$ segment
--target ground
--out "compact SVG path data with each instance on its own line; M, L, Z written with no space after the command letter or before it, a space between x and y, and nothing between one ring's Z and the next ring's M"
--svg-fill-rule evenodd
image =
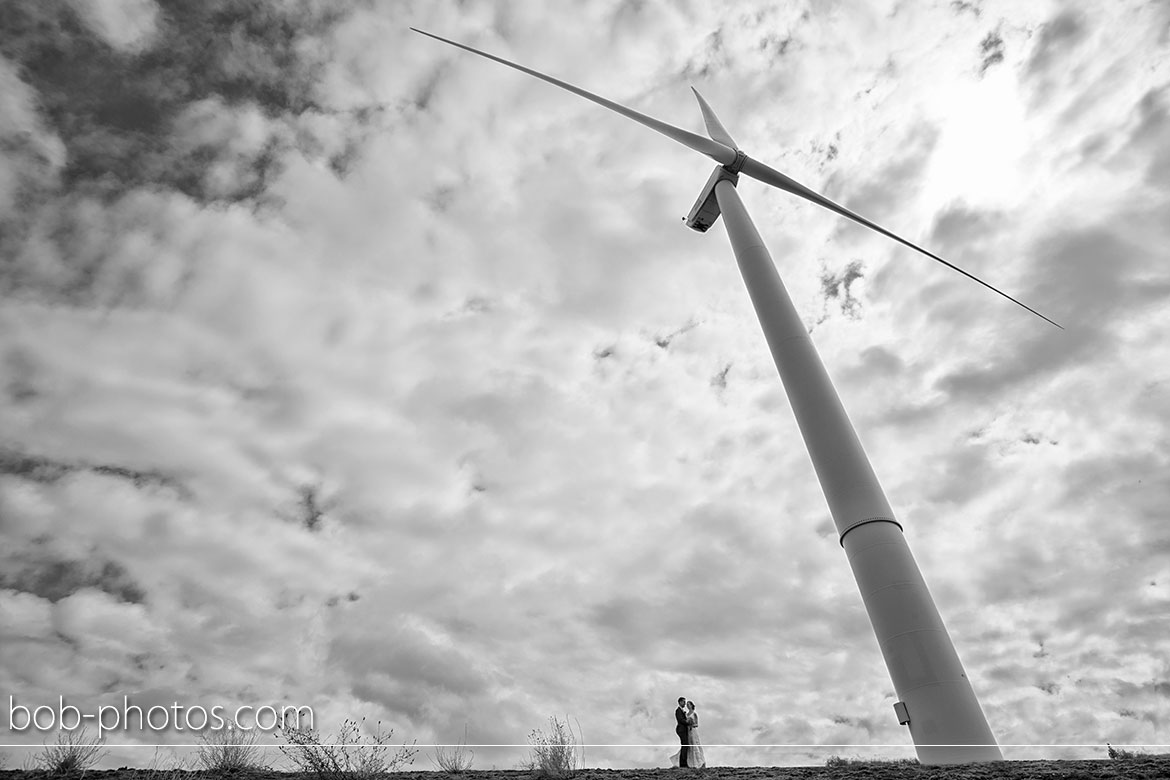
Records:
M682 780L689 777L698 780L930 780L936 779L981 780L1048 778L1067 780L1095 780L1099 778L1131 778L1145 780L1170 780L1170 755L1128 760L1032 761L1010 761L960 766L920 766L915 764L874 762L836 766L780 767L716 767L699 770L657 769L604 770L586 769L571 773L572 780ZM206 772L180 772L121 769L86 772L85 780L195 780L217 776ZM472 771L455 776L455 780L541 780L537 773L519 770ZM393 780L445 780L445 773L432 771L393 772ZM240 780L291 780L293 773L270 771L243 775L225 775ZM0 772L0 780L19 780L47 777L46 773L19 771Z

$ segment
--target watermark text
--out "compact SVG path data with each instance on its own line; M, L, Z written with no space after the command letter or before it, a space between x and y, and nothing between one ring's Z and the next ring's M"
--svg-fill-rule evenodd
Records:
M314 729L314 715L311 707L301 706L242 705L233 709L219 705L207 707L198 705L188 706L175 702L168 706L155 705L144 708L130 702L128 695L122 697L121 705L103 704L97 706L95 711L83 712L80 708L66 703L62 696L55 705L27 706L16 702L15 697L9 695L8 729L15 732L74 731L92 726L96 728L99 738L105 733L120 730L139 730L155 732L214 731L235 728L246 731L274 732L286 726L296 729Z

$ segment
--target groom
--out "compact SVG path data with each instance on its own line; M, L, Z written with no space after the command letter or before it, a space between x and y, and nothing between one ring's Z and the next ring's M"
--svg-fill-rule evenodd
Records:
M675 712L676 720L676 733L680 739L679 767L688 768L688 753L689 749L688 738L688 728L687 717L685 707L686 701L685 697L678 698L678 706Z

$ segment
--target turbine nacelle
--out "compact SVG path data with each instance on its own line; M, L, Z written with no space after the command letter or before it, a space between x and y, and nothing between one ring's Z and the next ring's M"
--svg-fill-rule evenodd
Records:
M720 215L720 207L715 194L715 187L721 180L729 180L734 187L738 182L738 174L732 173L724 166L716 166L688 215L683 219L687 227L700 232L706 232L718 219Z
M700 232L706 232L720 217L720 207L715 194L715 187L719 181L728 180L734 186L738 184L739 173L747 159L747 155L734 146L734 142L700 94L692 87L701 107L708 130L715 140L733 147L735 160L729 165L716 166L689 213L683 220L687 227Z

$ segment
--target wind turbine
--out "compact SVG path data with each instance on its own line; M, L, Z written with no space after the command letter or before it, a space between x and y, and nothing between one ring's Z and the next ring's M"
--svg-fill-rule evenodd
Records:
M687 226L704 233L723 213L733 251L823 491L899 700L893 707L900 723L908 725L921 764L944 764L1002 760L1002 754L906 540L826 370L735 187L740 173L805 199L878 232L953 269L1057 327L1057 323L1018 300L938 256L834 202L742 152L704 98L694 89L709 137L703 137L645 115L563 81L483 51L412 27L413 31L511 67L601 105L709 157L718 163L686 219Z

